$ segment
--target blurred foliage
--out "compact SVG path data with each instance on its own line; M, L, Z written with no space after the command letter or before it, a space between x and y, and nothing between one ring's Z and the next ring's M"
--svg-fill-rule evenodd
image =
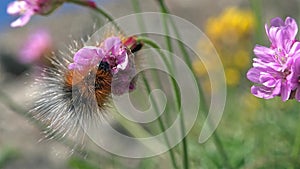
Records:
M299 103L293 100L284 103L278 98L270 100L259 99L250 94L247 80L245 78L245 74L250 65L253 46L253 38L257 19L251 11L247 9L241 9L237 7L230 7L222 12L219 16L208 18L205 25L205 32L215 47L219 55L224 66L228 86L232 87L228 91L226 108L222 120L217 130L224 144L225 149L228 153L230 162L234 168L256 169L257 168L265 169L272 168L277 169L286 168L295 169L300 168L300 124ZM99 169L103 168L108 169L112 168L125 169L129 168L148 169L162 169L171 162L164 153L164 157L155 157L143 159L139 159L136 165L132 166L128 165L128 161L122 162L123 158L115 156L103 157L92 155L84 158L73 155L68 162L69 169ZM222 159L212 139L203 144L197 142L199 134L205 118L200 114L194 127L188 135L188 146L191 168L217 169L223 167ZM28 65L17 65L10 55L0 57L3 69L7 72L18 75L28 69ZM0 151L0 169L15 159L19 157L19 153L13 149L7 148ZM201 61L194 61L193 67L201 80L201 84L205 89L209 89L210 83L206 76L206 71ZM215 51L209 45L200 40L198 44L198 49L205 52L210 53ZM157 123L153 123L143 127L156 134L160 133ZM180 164L182 153L181 146L174 147L176 154L176 158ZM206 66L212 70L214 66L214 60L211 60ZM173 117L166 119L172 122ZM261 27L257 29L265 29Z
M69 160L68 165L70 168L71 169L102 169L96 165L92 164L90 161L77 157L73 156L75 157L73 157Z
M5 165L11 162L19 157L20 155L18 151L12 148L6 147L5 148L1 148L0 151L1 149L0 154L0 168L6 167L5 166Z

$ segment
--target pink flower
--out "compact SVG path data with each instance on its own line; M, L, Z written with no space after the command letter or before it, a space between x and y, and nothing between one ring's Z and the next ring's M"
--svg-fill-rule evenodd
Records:
M267 25L265 26L267 34L271 43L271 47L266 47L257 45L254 49L254 53L257 57L253 59L253 68L250 69L247 74L247 78L251 81L257 84L251 87L252 94L258 97L266 99L274 98L276 96L281 96L281 99L284 101L288 100L294 87L291 81L294 70L294 64L295 58L299 56L300 52L300 43L295 40L298 29L297 25L294 19L287 17L284 23L281 18L275 18L271 20L271 25L269 29Z
M271 43L271 47L273 48L277 48L282 49L290 48L290 45L292 45L294 40L295 40L298 30L298 27L296 22L293 18L287 17L285 21L285 23L281 18L277 17L271 20L271 24L269 29L266 23L265 27L266 31L266 32L269 39Z
M297 57L294 62L293 66L292 67L293 72L292 73L291 81L293 93L296 95L294 96L296 100L300 101L300 57Z
M91 46L87 46L80 49L80 50L76 52L73 59L74 61L74 63L69 64L68 68L71 70L75 70L84 75L92 68L99 64L104 57L104 56L101 51L98 47Z
M103 55L105 55L104 59L103 60L104 62L108 62L111 67L113 75L114 74L118 73L119 70L124 70L127 68L128 64L128 56L127 51L125 47L122 43L121 39L117 37L110 37L104 41L104 45L101 51Z
M15 21L11 23L11 27L20 27L26 25L29 21L31 17L32 16L36 14L45 15L49 13L62 4L62 0L17 0L15 1L10 3L7 8L7 13L11 15L20 15L20 18L19 18Z
M108 63L110 72L113 76L112 89L112 94L120 95L128 91L135 89L135 84L134 80L135 70L133 55L128 55L129 51L128 52L128 47L124 45L119 37L109 37L102 43L100 47L91 46L82 48L75 54L73 59L75 63L71 63L68 68L71 70L79 71L83 75L93 68L100 65L101 61L102 62Z
M19 59L21 62L26 64L34 62L40 59L46 54L51 51L53 46L53 42L51 36L49 32L43 29L38 29L40 30L37 30L28 36L27 40L24 43L19 53Z

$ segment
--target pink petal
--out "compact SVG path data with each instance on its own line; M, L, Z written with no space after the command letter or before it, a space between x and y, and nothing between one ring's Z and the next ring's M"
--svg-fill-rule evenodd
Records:
M260 71L259 70L255 68L251 68L247 73L247 78L251 81L255 83L260 83L259 79L260 75Z
M291 39L295 39L296 36L298 31L298 27L296 22L295 19L291 18L292 17L287 17L285 21L285 24L288 25L289 29L288 27L290 37Z
M28 4L24 1L16 1L9 3L9 4L7 8L7 13L11 15L15 15L20 14L20 13L22 10L26 10L28 8Z
M297 57L295 60L293 70L296 74L298 74L299 77L300 75L300 57Z
M289 52L289 54L294 55L296 54L300 55L300 42L295 42L291 48Z
M105 50L108 52L112 52L113 55L117 55L118 48L119 50L120 48L122 44L122 43L119 37L109 37L111 38L107 38L104 43Z
M251 89L251 93L255 96L260 98L269 99L276 97L272 94L272 88L268 88L263 86L252 86Z
M272 26L277 27L284 26L285 23L283 21L280 17L276 17L276 18L271 19L271 25L270 23L271 28Z
M288 83L287 82L283 82L281 85L281 97L282 101L287 101L289 99L291 91L291 89Z
M99 56L97 50L98 52L98 48L96 47L91 46L87 46L82 48L77 52L76 52L73 59L74 61L74 63L72 63L67 67L70 69L77 69L81 71L86 70L87 70L93 66L96 66L103 58L103 56Z
M300 92L299 87L296 91L295 95L295 99L299 102L300 102Z
M16 21L12 22L10 26L13 27L21 27L27 24L29 21L32 15L34 15L34 12L32 11L27 11L24 15L17 19Z
M254 51L254 53L258 58L262 58L262 59L270 61L273 60L272 57L275 53L275 51L271 49L264 46L256 45L253 51Z
M118 62L119 62L117 66L118 69L125 70L129 62L128 56L126 52L124 53L126 54L121 55L119 59L118 57Z

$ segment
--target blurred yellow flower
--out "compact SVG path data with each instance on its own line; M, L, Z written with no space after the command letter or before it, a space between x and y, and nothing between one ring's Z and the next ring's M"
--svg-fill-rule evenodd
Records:
M255 19L252 11L240 9L236 7L231 7L224 10L219 16L210 18L207 21L205 27L205 32L210 40L211 40L219 55L225 69L226 78L228 86L236 86L240 84L241 77L244 76L246 69L249 65L250 61L250 55L252 46L251 43L253 33L255 25ZM198 76L202 77L206 72L206 71L201 62L198 59L193 65L194 69ZM203 42L200 38L197 48L203 53L210 54L213 49L209 49ZM205 65L208 69L214 65L212 60L212 64Z
M233 68L226 68L225 70L226 82L228 85L233 86L237 85L239 83L240 79L240 73L237 69Z
M247 10L238 9L237 7L230 7L223 11L219 17L211 18L208 19L206 24L205 31L207 33L208 37L212 39L213 41L215 40L219 40L217 41L224 39L224 43L238 40L248 36L251 35L255 25L255 20L253 15L251 11Z
M247 67L249 65L250 61L249 52L244 50L238 50L233 56L234 66L235 66L239 69L243 69Z

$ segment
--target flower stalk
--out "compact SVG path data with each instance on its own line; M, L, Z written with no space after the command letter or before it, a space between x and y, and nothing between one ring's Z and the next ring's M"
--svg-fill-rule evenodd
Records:
M233 168L229 162L227 153L226 152L224 148L223 144L216 131L215 131L213 135L214 142L216 145L217 149L220 153L221 157L222 155L224 166L227 168ZM178 45L186 63L188 66L192 71L195 77L196 77L194 70L193 68L192 70L192 63L190 58L188 52L181 41L177 41L178 43ZM199 86L199 90L200 100L202 101L202 105L205 107L203 109L205 113L208 112L208 109L205 96L202 88L198 81L195 82L197 82L197 86ZM169 17L169 21L177 39L180 39L180 35L178 29L175 24L171 17L170 19ZM184 153L187 153L184 156L185 159L184 160L185 167L188 168L188 164L187 145L185 138L183 141L184 151ZM164 0L158 0L159 3L161 7L161 9L164 13L168 13L169 15L169 11L164 2Z
M94 2L90 1L73 0L67 0L67 2L76 4L78 5L87 7L97 12L101 15L106 18L115 26L118 31L121 31L120 27L117 24L114 20L113 17L104 10L98 7L97 6Z

